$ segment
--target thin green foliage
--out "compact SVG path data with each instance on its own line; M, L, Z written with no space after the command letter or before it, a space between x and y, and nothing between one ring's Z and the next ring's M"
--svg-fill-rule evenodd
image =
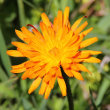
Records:
M98 95L96 101L96 105L99 106L103 100L105 94L107 90L110 86L110 81L106 78L104 78L102 83L99 89Z
M110 101L110 97L109 93L110 85L109 81L110 77L110 66L109 59L106 59L106 61L103 61L104 55L110 57L110 21L109 23L110 15L110 0L104 0L96 1L92 2L87 0L82 0L80 3L80 0L13 0L12 2L9 0L0 0L0 25L1 23L0 32L0 110L68 110L67 98L61 96L61 92L56 80L55 85L50 96L48 100L45 100L42 95L41 97L38 93L40 87L34 92L30 95L28 94L28 90L33 80L26 79L28 80L23 80L20 78L22 74L14 74L10 73L11 65L11 61L13 65L22 63L25 60L21 58L15 58L9 57L6 53L7 49L15 49L15 47L11 45L11 41L18 41L17 37L14 33L14 29L19 27L26 26L26 24L31 24L35 26L40 31L39 23L41 20L40 14L45 11L49 18L52 23L54 18L60 10L64 11L65 7L68 6L70 7L70 17L69 15L71 26L75 21L75 20L83 16L87 15L88 17L83 19L82 24L86 19L88 22L88 27L86 28L92 27L94 28L92 32L85 37L85 39L97 36L100 40L93 45L86 48L88 50L92 49L93 50L101 50L103 54L96 56L102 60L102 66L99 64L85 64L89 71L91 71L92 75L88 75L87 73L82 73L83 77L84 77L84 81L79 81L73 78L70 79L70 83L73 97L74 97L74 106L75 110L90 110L93 108L94 110L107 109L108 105ZM88 90L88 85L92 89ZM103 70L99 72L100 68Z
M91 101L94 108L94 110L98 110L96 105L95 102L95 101L92 94L92 91L89 87L90 97Z
M1 66L0 67L0 79L2 82L7 80L8 78L8 77L5 73Z
M37 9L37 7L33 4L30 2L26 0L24 0L22 1L30 7L34 9Z
M0 51L1 59L5 69L6 69L7 72L10 77L11 75L10 71L11 69L11 63L9 57L6 53L7 50L4 38L2 33L1 26L0 29ZM1 75L1 77L2 77L2 76Z
M17 0L18 8L19 13L19 17L20 25L21 27L26 25L25 18L25 14L24 7L23 0Z

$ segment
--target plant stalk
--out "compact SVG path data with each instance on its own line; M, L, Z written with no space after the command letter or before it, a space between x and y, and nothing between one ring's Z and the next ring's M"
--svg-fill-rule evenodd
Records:
M62 67L60 67L61 69L62 75L64 80L66 84L67 90L67 97L69 106L69 110L74 110L73 98L72 95L70 86L69 82L68 77L64 71Z

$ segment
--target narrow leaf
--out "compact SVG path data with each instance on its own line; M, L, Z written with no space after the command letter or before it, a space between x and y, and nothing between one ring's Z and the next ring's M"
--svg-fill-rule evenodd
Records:
M1 58L3 65L6 70L6 71L10 77L11 75L10 71L11 69L11 63L9 57L6 53L7 50L5 42L4 37L2 33L1 26L0 29L0 52Z

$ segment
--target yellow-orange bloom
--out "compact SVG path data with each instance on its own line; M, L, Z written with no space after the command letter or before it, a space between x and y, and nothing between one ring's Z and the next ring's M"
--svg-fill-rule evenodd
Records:
M41 87L39 91L39 94L43 95L44 93L44 98L47 99L49 95L51 90L53 89L55 81L57 80L61 90L63 96L66 96L66 85L61 73L60 66L62 66L67 76L76 78L79 80L83 80L83 78L81 75L79 71L89 72L89 70L81 63L83 62L98 63L101 61L95 57L91 57L91 55L96 55L102 53L99 51L85 50L81 50L81 49L90 45L98 40L98 38L96 37L90 38L86 40L83 41L83 38L94 28L90 28L82 32L82 31L88 24L86 20L80 27L79 25L83 18L83 17L79 19L71 26L70 27L69 16L69 7L66 7L63 15L62 11L58 11L58 16L54 19L53 24L50 22L46 14L44 13L41 14L42 20L40 23L41 33L36 29L34 27L31 33L26 27L21 27L21 31L17 30L15 30L16 33L19 38L25 42L26 43L16 42L12 42L13 45L17 47L17 50L8 50L7 53L8 55L16 57L27 57L29 60L21 64L12 66L12 68L11 72L14 73L19 73L24 72L22 76L23 80L27 78L31 79L35 79L32 84L28 92L29 94L33 92L40 84L42 81Z

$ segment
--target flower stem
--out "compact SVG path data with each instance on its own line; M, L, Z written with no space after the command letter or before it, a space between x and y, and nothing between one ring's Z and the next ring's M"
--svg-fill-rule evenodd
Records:
M62 67L60 67L61 69L62 75L66 84L67 90L67 95L69 106L69 110L74 110L73 98L72 95L70 86L69 82L68 77L64 71Z

